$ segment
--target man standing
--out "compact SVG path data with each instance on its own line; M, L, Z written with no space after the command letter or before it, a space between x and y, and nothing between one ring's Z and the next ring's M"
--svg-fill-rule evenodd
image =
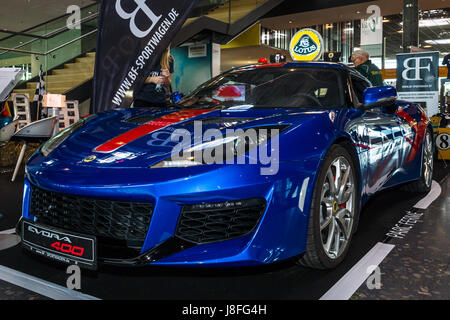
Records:
M447 54L444 58L442 64L448 68L448 72L447 79L450 79L450 54Z
M364 50L358 50L353 53L351 59L355 66L355 69L372 83L373 86L382 86L384 85L382 77L382 74L380 70L376 65L371 62L370 57L368 52Z

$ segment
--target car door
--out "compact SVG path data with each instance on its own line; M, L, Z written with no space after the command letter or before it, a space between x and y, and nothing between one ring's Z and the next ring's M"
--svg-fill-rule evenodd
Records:
M367 195L371 195L381 190L392 177L402 166L401 156L403 141L403 135L398 116L392 110L388 110L383 108L375 108L366 111L363 117L365 126L363 135L364 139L367 143L367 162L364 167L366 171L366 177L365 186ZM352 85L356 98L360 104L363 102L363 91L370 86L370 83L362 77L352 74L351 79Z

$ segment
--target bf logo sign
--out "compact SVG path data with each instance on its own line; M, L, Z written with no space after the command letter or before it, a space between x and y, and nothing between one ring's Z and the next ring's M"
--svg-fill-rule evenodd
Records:
M427 70L430 74L431 70L431 66L433 61L433 57L430 56L426 57L414 57L405 59L403 67L405 68L402 73L403 79L407 81L418 81L422 80L421 75L421 70ZM424 63L421 62L424 61Z
M158 16L151 10L147 4L147 0L134 0L136 7L133 12L126 12L121 4L121 0L116 0L116 5L115 7L118 14L122 19L126 20L130 20L130 29L134 36L138 38L143 38L147 36L155 26L158 21L160 20L162 16ZM141 28L137 26L136 17L141 12L140 17L143 13L148 18L149 26L146 28Z

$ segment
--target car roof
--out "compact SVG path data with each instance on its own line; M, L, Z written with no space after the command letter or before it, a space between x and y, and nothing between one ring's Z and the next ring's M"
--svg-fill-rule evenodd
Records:
M245 66L235 68L235 70L238 69L259 68L268 67L284 67L288 68L297 67L312 67L327 68L351 70L353 69L349 67L348 66L341 63L328 62L322 61L315 61L313 62L296 62L276 63L260 64L256 64Z

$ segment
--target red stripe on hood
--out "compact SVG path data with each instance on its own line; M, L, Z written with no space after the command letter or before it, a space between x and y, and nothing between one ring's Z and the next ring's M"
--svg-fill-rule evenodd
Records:
M150 133L171 125L193 118L206 113L212 112L212 109L194 109L192 110L183 110L178 112L172 113L155 120L153 120L129 131L124 133L117 137L110 140L94 149L95 152L109 153L115 151L121 147Z

